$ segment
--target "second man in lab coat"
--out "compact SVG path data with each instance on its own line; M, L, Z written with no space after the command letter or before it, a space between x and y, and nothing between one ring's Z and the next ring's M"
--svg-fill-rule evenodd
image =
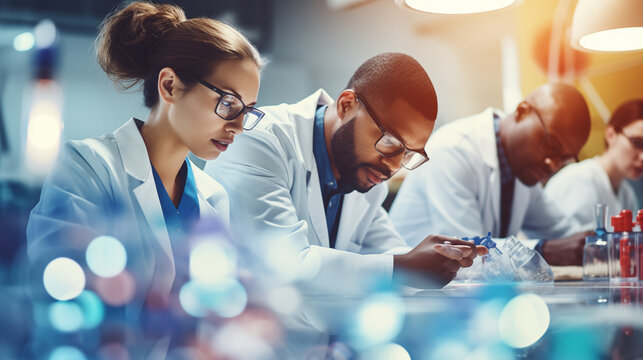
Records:
M391 208L391 218L396 228L411 246L423 240L422 233L441 233L460 237L486 234L489 230L493 237L505 237L523 231L531 238L557 238L568 235L572 226L543 195L542 186L538 183L547 179L565 163L574 159L589 136L590 120L588 108L581 94L574 87L560 83L552 83L538 88L519 104L513 113L505 114L491 107L479 114L452 122L439 129L426 145L432 161L407 176ZM584 234L572 235L572 239L560 239L541 242L539 247L547 261L557 265L581 264Z
M437 98L431 81L419 63L409 56L396 53L386 53L375 56L361 65L335 101L322 89L295 104L284 104L262 108L266 115L265 121L254 130L235 139L238 143L215 161L208 163L205 170L223 184L229 193L231 208L231 229L270 266L292 266L294 280L309 294L355 294L371 279L389 280L405 270L420 274L440 286L451 280L461 266L470 266L477 252L471 244L452 238L436 236L427 238L414 249L403 255L383 254L406 244L393 228L387 214L381 206L387 192L385 181L403 166L413 168L428 160L424 151L424 146L433 128L437 110ZM446 240L459 247L443 245Z

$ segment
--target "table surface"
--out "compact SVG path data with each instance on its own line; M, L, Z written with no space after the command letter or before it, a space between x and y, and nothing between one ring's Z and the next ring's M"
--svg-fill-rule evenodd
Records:
M469 356L475 352L488 351L483 358L558 359L601 359L606 358L643 359L643 284L618 284L607 281L557 281L551 284L505 283L472 283L454 282L441 289L420 290L410 289L394 300L390 311L400 304L400 327L394 340L408 351L412 358L454 358L454 353L446 357L434 352L451 343ZM383 294L372 294L370 298L341 298L313 297L304 299L308 320L323 328L335 338L352 341L358 314L363 313L369 301ZM541 333L528 346L512 347L501 337L503 324L511 329L509 337L513 336L520 340L541 329ZM377 328L378 316L370 314L369 326ZM382 313L386 313L386 302L380 302ZM541 310L534 312L532 308L539 306ZM517 299L528 300L520 305Z

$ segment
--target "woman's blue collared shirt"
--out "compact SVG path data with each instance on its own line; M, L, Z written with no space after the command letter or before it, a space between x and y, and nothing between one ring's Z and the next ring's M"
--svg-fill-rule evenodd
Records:
M189 162L186 158L179 172L179 176L185 176L186 179L182 197L177 208L170 198L160 178L153 165L152 167L155 183L168 233L172 241L182 238L199 218L200 213L196 187L191 167Z

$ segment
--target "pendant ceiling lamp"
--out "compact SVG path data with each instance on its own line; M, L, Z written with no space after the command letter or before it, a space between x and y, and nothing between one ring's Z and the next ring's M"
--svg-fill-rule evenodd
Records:
M574 13L572 24L572 36L571 45L578 49L586 51L629 51L643 49L643 0L579 0Z
M516 0L395 0L398 5L404 8L430 13L443 14L467 14L485 12L500 9L508 6L514 3Z

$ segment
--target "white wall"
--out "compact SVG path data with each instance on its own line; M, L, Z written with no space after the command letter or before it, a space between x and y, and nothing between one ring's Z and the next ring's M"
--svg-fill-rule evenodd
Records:
M410 12L397 7L392 0L379 0L348 10L330 10L323 1L276 0L275 16L272 51L267 54L272 61L265 71L260 97L261 102L272 103L284 101L293 102L322 86L334 96L341 91L356 68L366 59L381 52L392 51L404 52L413 56L425 67L438 92L439 108L438 118L442 122L477 112L490 105L502 107L501 70L501 38L514 32L513 15L515 8L485 14L461 16L433 15Z

